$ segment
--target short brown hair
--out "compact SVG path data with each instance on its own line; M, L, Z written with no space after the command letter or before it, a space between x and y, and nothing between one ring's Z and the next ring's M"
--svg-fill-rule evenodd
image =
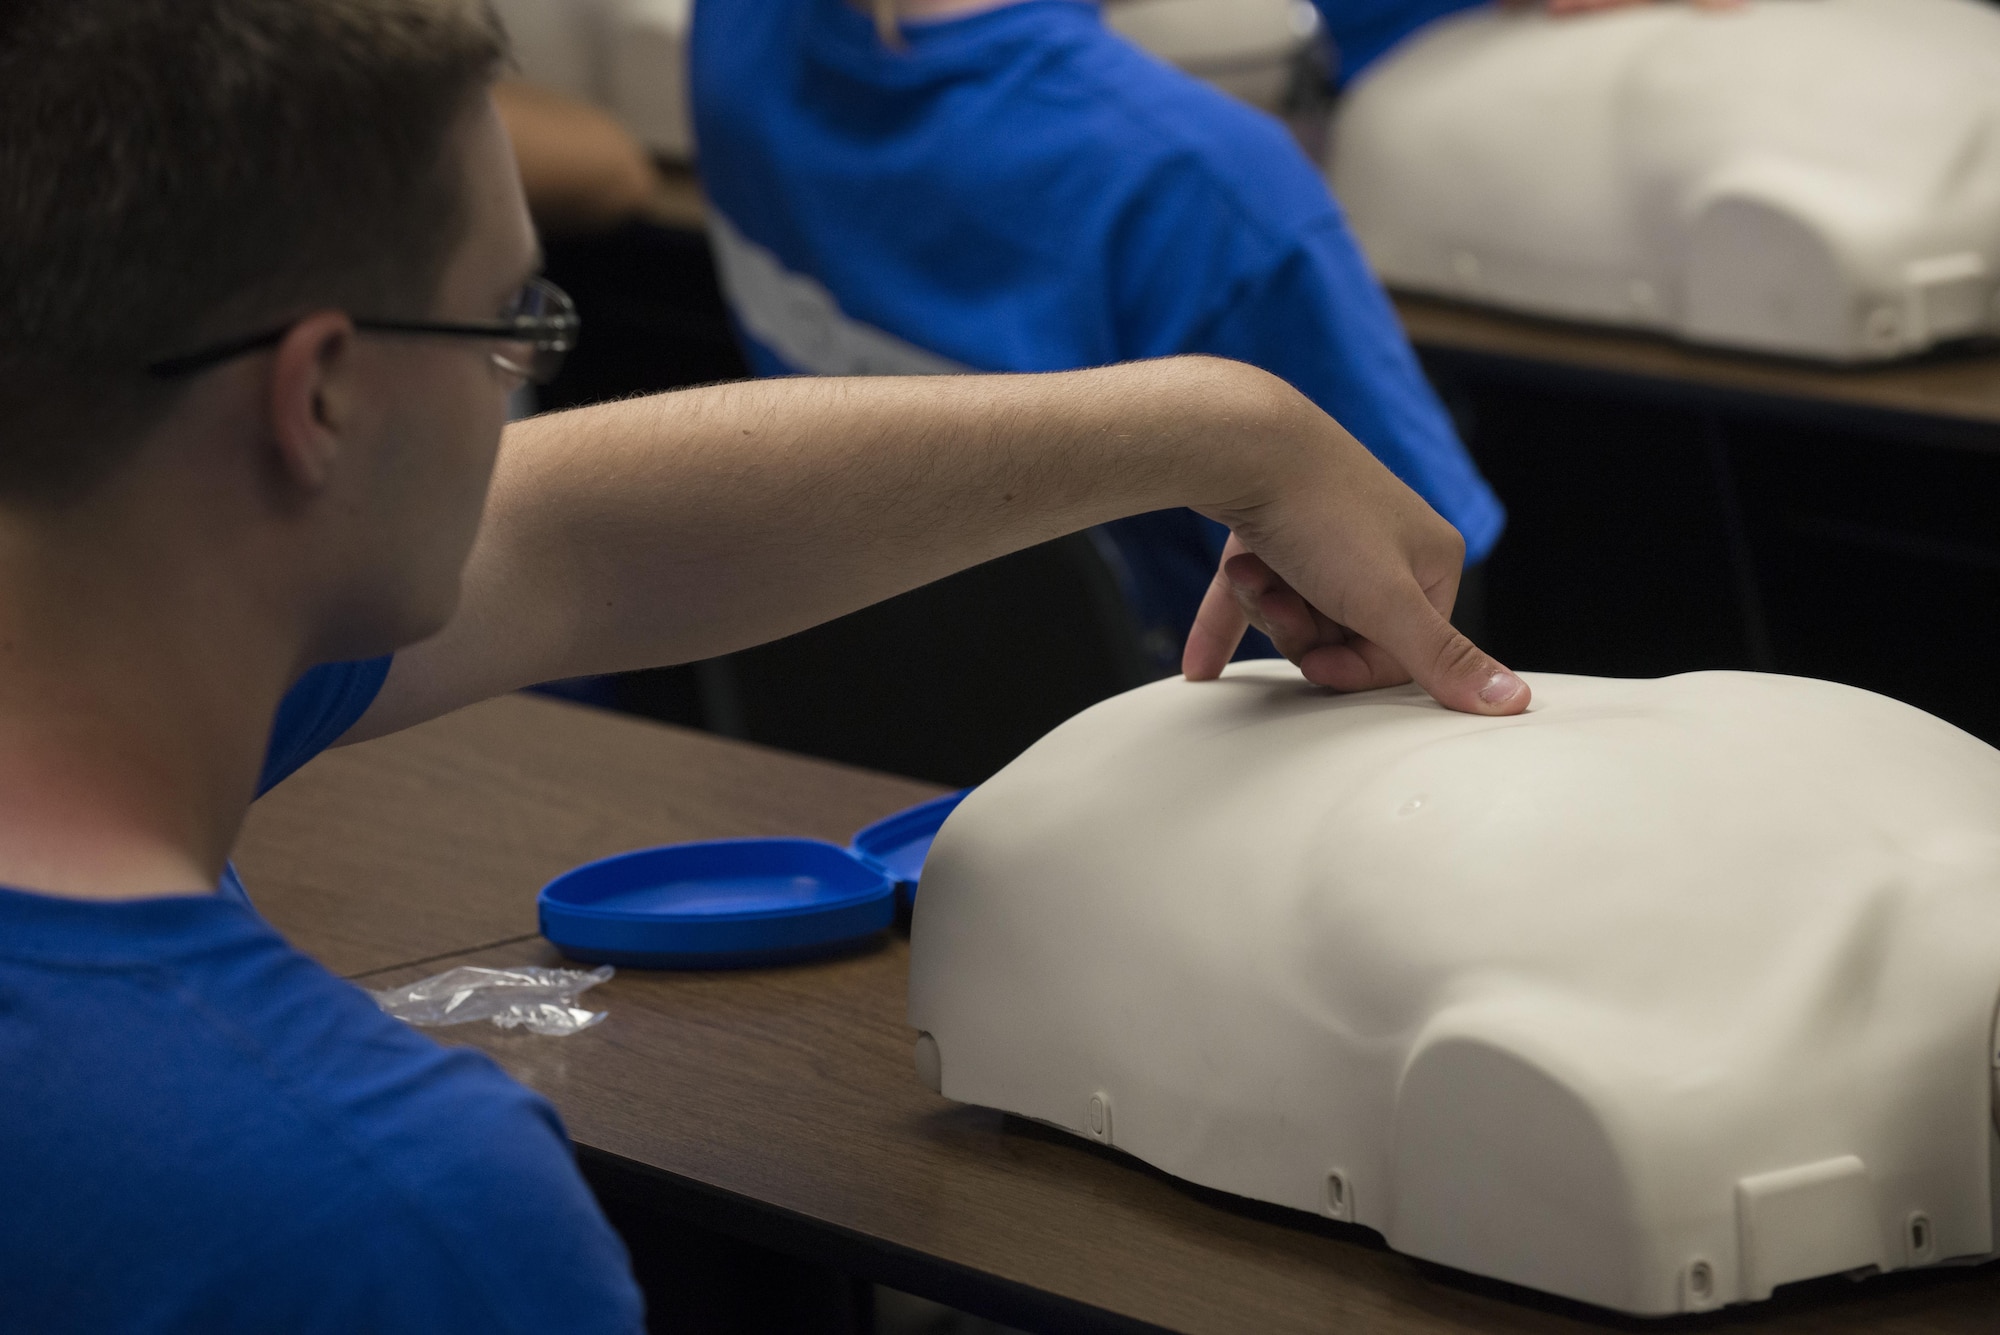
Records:
M443 157L449 130L506 58L506 39L486 0L0 0L0 503L58 502L88 493L169 407L179 387L146 375L147 362L327 304L382 315L415 314L428 307L466 225L462 182Z

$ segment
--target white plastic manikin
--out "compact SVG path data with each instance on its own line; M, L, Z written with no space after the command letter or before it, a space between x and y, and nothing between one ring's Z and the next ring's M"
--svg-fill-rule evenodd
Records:
M1311 687L1286 663L1239 664L1217 683L1159 682L1098 705L1061 726L969 796L929 854L915 911L909 1009L921 1076L951 1099L1015 1112L1113 1146L1194 1183L1375 1228L1398 1251L1634 1314L1686 1312L1768 1297L1775 1285L1830 1273L1923 1266L1995 1251L1994 1014L2000 991L2000 752L1919 710L1855 689L1811 680L1716 671L1648 681L1536 675L1531 712L1503 720L1447 712L1412 687L1341 697Z
M1271 111L1281 111L1301 79L1309 74L1313 44L1320 28L1319 14L1309 0L1110 0L1103 8L1105 24L1137 45L1247 103Z
M1976 0L1753 0L1733 11L1658 4L1572 19L1491 7L1433 24L1359 78L1336 116L1330 137L1329 174L1363 249L1388 285L1519 310L1652 329L1724 346L1847 362L1899 357L1960 336L2000 332L2000 10Z

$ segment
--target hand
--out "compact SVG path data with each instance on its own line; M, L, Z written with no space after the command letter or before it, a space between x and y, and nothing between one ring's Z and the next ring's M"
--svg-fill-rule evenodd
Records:
M1366 690L1415 680L1443 705L1465 712L1504 716L1524 711L1532 698L1527 685L1456 630L1448 620L1462 571L1463 543L1457 532L1343 432L1316 479L1235 520L1216 576L1201 605L1184 653L1183 670L1190 681L1219 677L1247 626L1256 626L1313 683L1344 691Z
M1221 358L1181 357L1048 375L808 377L741 382L543 415L508 428L452 624L397 656L384 690L347 740L379 735L531 682L707 658L784 636L1001 554L1127 515L1187 505L1228 525L1238 538L1190 636L1185 663L1190 677L1216 677L1253 619L1316 681L1352 690L1415 679L1451 708L1501 715L1527 707L1528 690L1448 625L1463 558L1460 536L1331 419L1277 376Z

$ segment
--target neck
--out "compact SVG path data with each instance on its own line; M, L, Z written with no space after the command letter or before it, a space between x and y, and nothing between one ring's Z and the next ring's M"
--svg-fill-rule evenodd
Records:
M0 885L69 897L119 899L213 891L250 800L273 712L301 659L303 646L256 622L256 598L230 597L245 577L204 552L185 562L172 559L190 547L186 521L138 522L112 499L110 523L89 516L0 515ZM174 508L154 503L141 510L171 517Z

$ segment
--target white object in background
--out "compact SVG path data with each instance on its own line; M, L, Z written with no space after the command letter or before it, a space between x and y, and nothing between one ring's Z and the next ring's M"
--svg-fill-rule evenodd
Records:
M1440 21L1359 78L1335 116L1329 158L1331 181L1372 264L1388 285L1536 313L1657 330L1723 346L1846 362L1897 358L1964 335L2000 332L2000 10L1977 0L1751 0L1733 11L1660 4L1573 18L1487 9Z
M668 161L691 163L694 153L688 82L687 46L692 17L692 0L495 0L495 6L510 34L523 77L611 111L652 153Z
M694 0L619 0L611 14L606 59L608 105L646 146L662 158L687 164L695 158L687 56Z
M1271 111L1281 110L1299 75L1320 26L1318 12L1308 0L1114 0L1103 8L1107 26L1160 58L1250 104Z
M964 800L929 852L914 918L909 1012L922 1076L949 1098L1015 1112L1108 1144L1195 1183L1379 1229L1398 1251L1615 1309L1658 1315L1768 1297L1774 1285L1839 1271L1898 1269L1994 1252L1993 1008L2000 993L2000 752L1912 707L1832 683L1733 672L1630 681L1535 674L1532 711L1501 720L1447 712L1413 687L1342 697L1310 688L1287 663L1238 664L1218 683L1159 682L1097 705L1058 728Z
M603 29L606 13L613 0L493 0L493 5L511 39L514 57L523 78L581 100L603 105Z

